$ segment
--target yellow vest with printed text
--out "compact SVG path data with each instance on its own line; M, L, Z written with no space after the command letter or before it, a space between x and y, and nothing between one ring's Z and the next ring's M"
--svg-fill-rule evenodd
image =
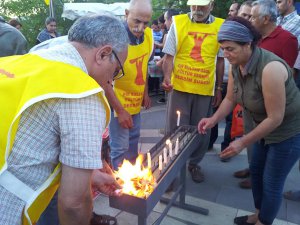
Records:
M139 113L141 109L147 77L148 62L151 56L153 49L154 42L153 39L152 31L150 28L146 28L144 32L144 40L142 44L136 45L129 45L128 50L128 55L126 60L124 63L124 71L125 75L120 79L116 80L114 83L114 91L116 96L126 111L133 115Z
M188 15L179 15L174 17L174 22L176 37L176 54L174 60L174 66L172 74L172 83L175 90L194 94L212 96L214 95L215 77L216 57L219 49L219 45L217 39L217 34L224 20L219 18L215 18L214 22L208 24L192 22Z
M36 223L41 214L47 206L58 187L60 178L60 164L58 164L54 171L39 189L33 190L7 170L7 160L12 148L21 114L29 107L38 102L52 98L83 98L97 93L100 99L106 108L106 126L110 119L110 109L107 101L103 93L103 90L95 80L78 68L64 63L47 60L35 55L28 54L23 56L17 56L5 57L0 59L0 124L0 185L24 201L25 205L22 222L23 225L32 225ZM98 137L101 138L101 133Z

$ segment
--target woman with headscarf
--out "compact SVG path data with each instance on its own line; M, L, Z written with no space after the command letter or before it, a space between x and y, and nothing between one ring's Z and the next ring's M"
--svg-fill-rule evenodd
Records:
M247 145L254 144L253 153L250 169L252 182L252 190L256 211L254 215L238 217L234 219L235 224L242 225L268 225L272 224L277 214L281 204L284 183L288 174L293 166L300 156L300 93L293 79L292 72L288 65L280 58L268 51L258 48L255 43L261 38L250 22L242 18L231 18L224 22L218 34L218 40L224 52L224 57L226 57L232 65L231 72L229 76L227 95L216 112L212 117L203 119L199 122L198 127L199 132L205 134L207 129L212 127L230 113L236 104L242 105L248 116L244 119L253 121L255 125L252 131L240 138L232 142L220 155L221 158L226 158L234 156L241 152Z

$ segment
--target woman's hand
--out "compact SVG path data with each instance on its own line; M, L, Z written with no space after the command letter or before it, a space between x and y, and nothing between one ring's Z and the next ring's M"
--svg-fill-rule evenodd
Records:
M246 147L242 141L242 138L240 138L230 143L230 145L224 150L220 153L220 157L223 158L230 158L238 154Z
M215 126L215 123L213 119L212 118L212 117L208 118L202 118L198 124L198 132L201 134L205 134L207 133L206 130L211 128Z

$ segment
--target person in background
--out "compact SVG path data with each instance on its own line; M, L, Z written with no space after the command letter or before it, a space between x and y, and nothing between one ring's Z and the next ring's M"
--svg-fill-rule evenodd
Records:
M173 9L168 9L164 14L163 13L164 17L165 32L161 41L161 48L163 49L164 46L166 41L167 35L168 32L170 28L172 23L173 23L173 16L175 16L179 14L179 13L177 10ZM161 58L160 60L156 62L156 65L161 68L164 60L164 55L165 55L162 51L161 53ZM164 96L158 100L157 99L157 103L166 103L167 96L167 92L165 92Z
M163 34L161 30L157 20L153 20L152 23L151 27L153 34L155 45L159 44L162 39L163 35ZM161 51L159 46L155 46L155 54L156 56L160 56Z
M22 26L22 25L18 19L12 18L14 19L10 19L8 23L12 26L19 30L21 30Z
M104 90L110 80L120 78L119 73L127 56L128 36L123 24L117 18L110 16L95 15L79 18L69 30L67 43L52 48L34 52L23 56L5 57L0 59L2 73L0 85L1 126L0 135L1 150L0 199L0 225L7 225L36 224L41 212L45 209L58 187L58 212L61 225L72 224L89 224L93 207L91 185L102 192L112 195L118 186L113 176L107 173L106 164L102 164L101 157L101 136L109 121L110 108L104 95Z
M176 128L177 115L176 110L181 112L180 125L196 125L200 119L211 115L212 111L212 106L218 106L222 99L221 93L222 87L224 68L224 60L219 51L219 45L217 41L217 33L224 20L211 15L214 3L210 0L188 0L186 4L190 6L190 13L179 15L173 17L173 22L168 33L167 39L163 50L165 57L163 64L164 79L162 85L165 90L169 91L166 120L166 133L172 133ZM195 148L191 157L188 168L193 181L199 183L204 181L204 176L199 165L198 165L203 158L207 150L209 142L209 135L199 135L193 144Z
M248 1L243 2L240 7L238 11L238 16L243 18L247 20L250 20L251 16L252 1L250 0L246 0Z
M287 176L294 165L300 157L300 116L299 112L300 102L300 93L294 82L292 71L285 61L274 54L258 47L256 45L260 38L260 34L255 29L250 22L242 18L237 17L227 19L222 26L218 34L218 39L224 52L224 55L232 65L232 74L229 78L227 94L216 113L212 117L203 119L199 122L198 127L199 132L203 134L232 111L233 107L238 103L251 114L251 119L256 123L250 132L230 143L229 147L224 150L219 157L232 157L240 153L248 144L253 144L251 165L250 165L252 184L252 191L256 212L252 215L236 217L233 222L238 225L272 225L275 218L281 205L283 188Z
M165 23L164 14L163 14L159 16L158 20L158 24L160 28L161 32L162 30L163 36L166 32L166 30Z
M293 69L298 53L298 42L296 37L288 31L283 29L279 26L276 25L277 17L277 10L276 3L272 0L257 0L252 3L251 16L251 23L262 36L262 38L258 44L259 47L267 50L272 52L276 55L282 59Z
M38 44L47 40L58 37L61 35L56 31L57 27L56 19L52 17L47 17L45 21L45 26L46 26L38 35L36 40L36 44Z
M276 0L277 7L278 9L279 15L277 19L277 25L279 25L284 29L288 31L298 38L298 44L300 47L300 25L299 27L300 21L300 17L297 12L295 8L295 2L297 1L291 0Z
M15 55L22 55L26 53L27 53L27 41L23 34L18 30L12 26L6 23L3 17L0 21L0 57Z
M161 43L160 43L163 37L163 34L161 30L157 20L153 20L152 23L151 27L153 35L154 41L154 55L153 60L149 61L148 70L148 75L149 73L148 80L148 91L150 92L154 92L155 94L159 94L160 84L160 80L162 76L162 73L161 68L156 67L156 61L160 59L161 51Z
M240 6L240 3L237 2L233 2L230 7L228 13L228 17L232 17L237 16Z
M223 142L222 140L221 147L221 151L228 147L229 143L232 141L231 136L232 115L233 114L228 114L228 115L225 119L226 125L225 123L224 135ZM224 72L222 88L222 100L226 95L227 91L228 75L229 67L230 65L227 59L224 58ZM216 124L216 126L211 129L210 144L209 142L208 150L209 150L213 149L213 145L217 139L218 137L218 124ZM228 17L233 17L237 16L240 7L240 3L235 2L231 4L231 5L228 12ZM226 162L230 161L230 158L220 158L221 162ZM214 111L218 110L214 107Z
M113 110L112 109L111 121L109 127L110 144L112 165L115 170L122 164L124 159L129 160L134 163L138 154L138 143L140 135L141 123L141 117L140 112L142 107L149 108L151 105L151 100L148 94L147 79L148 63L153 51L154 42L151 29L147 27L152 15L152 6L150 0L131 0L129 4L129 8L125 10L125 25L130 42L128 49L128 56L124 64L124 71L126 76L114 82L114 91L109 90L105 90L106 95Z
M250 172L249 166L251 162L252 146L253 145L250 145L246 147L248 148L247 149L248 167L244 169L234 172L233 176L240 179L245 179L239 182L239 186L244 189L251 189ZM250 21L251 17L251 13L252 5L253 1L247 1L243 2L238 12L237 16L245 19ZM253 123L249 120L243 120L243 126L245 135L253 126ZM247 111L243 110L243 118L247 116ZM221 157L221 160L227 160L226 158L222 159Z

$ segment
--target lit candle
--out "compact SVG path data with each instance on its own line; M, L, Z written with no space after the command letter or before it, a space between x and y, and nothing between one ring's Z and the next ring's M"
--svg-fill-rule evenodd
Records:
M147 154L147 156L148 168L151 169L151 164L152 166L151 159L151 155L149 151Z
M177 110L177 126L181 125L180 124L180 111Z
M166 146L167 144L169 151L169 155L171 159L173 155L172 150L172 143L169 138L168 140L167 138L166 142Z
M179 154L178 153L179 147L179 141L177 137L175 145L175 155Z
M162 163L163 159L162 161L162 155L159 155L159 171L162 171Z
M164 147L163 151L164 157L164 163L167 164L167 148Z

